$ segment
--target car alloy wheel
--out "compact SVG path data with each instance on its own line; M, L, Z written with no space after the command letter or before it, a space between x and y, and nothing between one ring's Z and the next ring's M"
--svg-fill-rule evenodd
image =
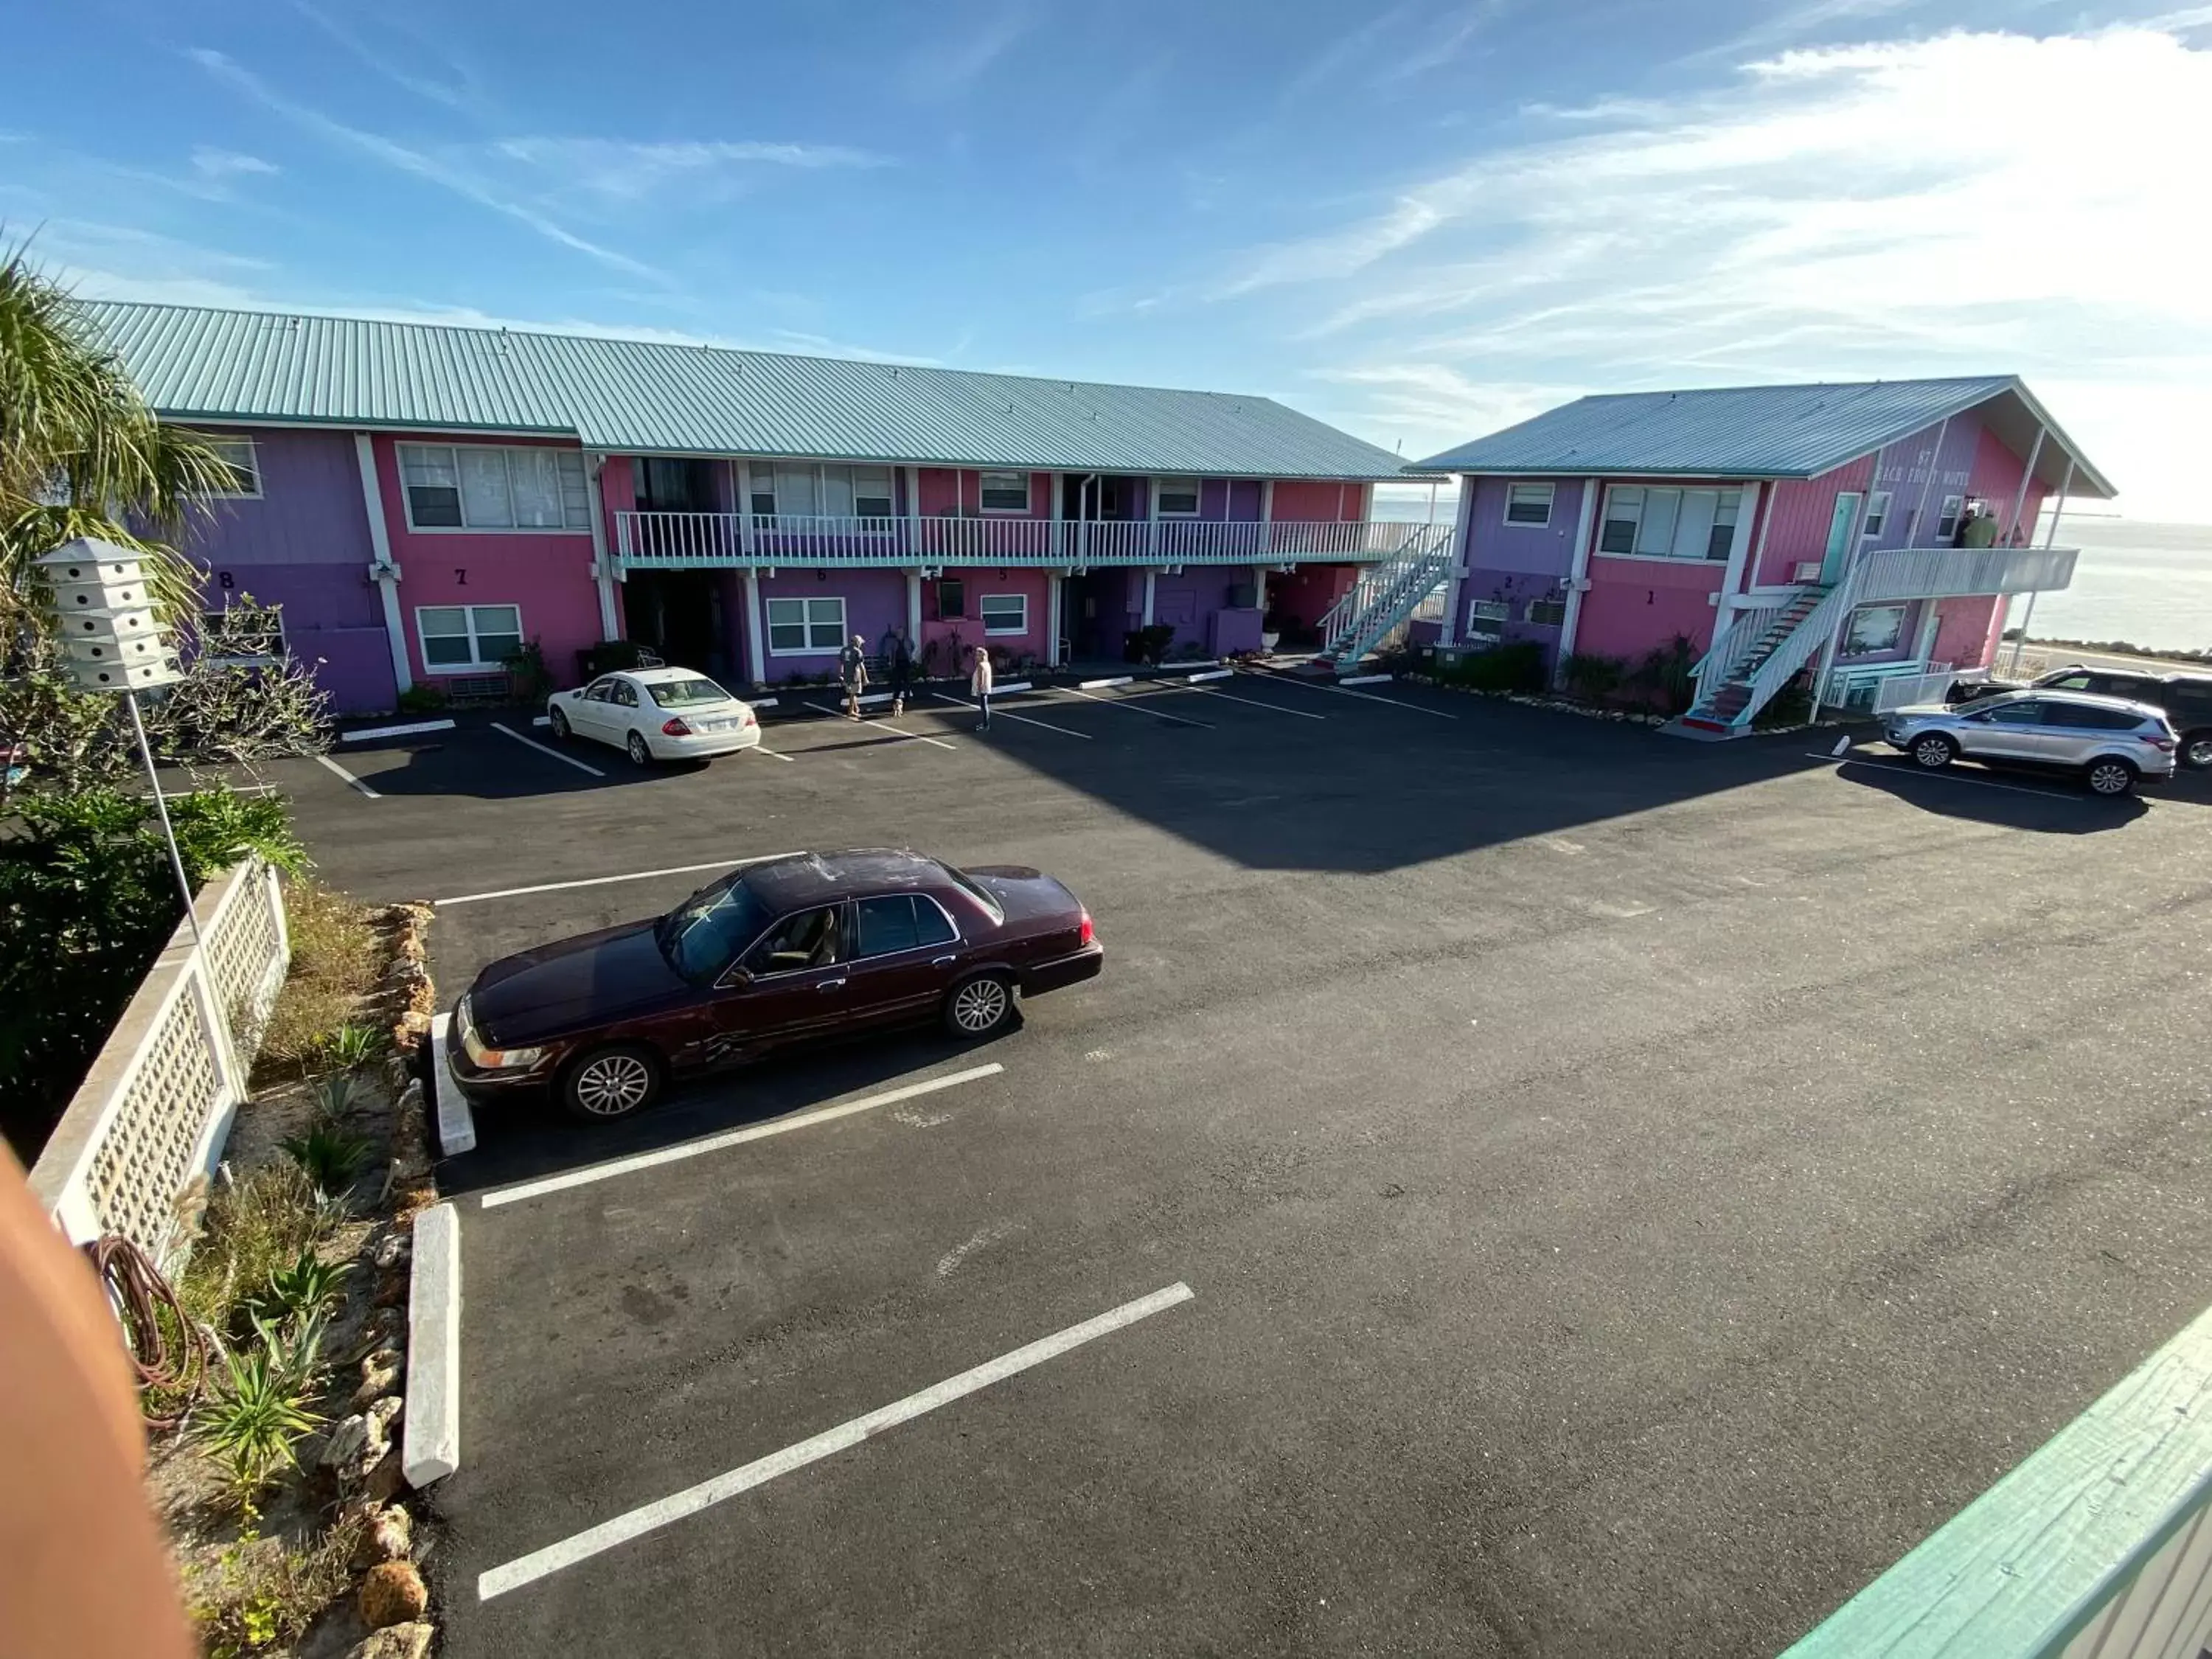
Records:
M1930 734L1916 740L1911 750L1912 757L1918 765L1929 769L1936 769L1948 765L1954 757L1954 746L1948 739L1938 734Z
M2135 775L2129 766L2119 761L2105 761L2092 763L2087 774L2088 788L2096 794L2110 797L2127 794L2133 786Z
M648 766L652 760L651 751L643 736L640 732L634 732L629 734L626 747L629 758L640 767Z
M653 1085L653 1068L641 1054L619 1048L592 1056L580 1067L569 1086L571 1098L580 1111L591 1116L608 1118L623 1116L639 1109L650 1097Z
M959 1032L972 1036L986 1035L1004 1023L1011 1012L1012 994L1005 981L986 975L968 981L953 991L950 1009L951 1023Z
M2212 731L2193 732L2184 741L2180 757L2183 763L2193 769L2212 769Z
M569 724L564 714L556 708L550 713L549 720L550 732L556 739L565 740L571 735Z

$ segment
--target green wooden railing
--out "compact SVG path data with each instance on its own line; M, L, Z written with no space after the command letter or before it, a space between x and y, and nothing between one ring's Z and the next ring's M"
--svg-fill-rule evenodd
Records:
M2206 1313L1971 1504L1787 1651L1786 1659L2199 1659L2212 1629L2212 1312Z

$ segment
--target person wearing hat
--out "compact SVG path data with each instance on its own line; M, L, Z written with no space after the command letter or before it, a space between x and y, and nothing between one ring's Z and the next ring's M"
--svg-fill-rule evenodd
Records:
M857 721L860 717L860 698L867 683L866 659L863 636L855 634L838 655L838 673L844 690L848 717Z

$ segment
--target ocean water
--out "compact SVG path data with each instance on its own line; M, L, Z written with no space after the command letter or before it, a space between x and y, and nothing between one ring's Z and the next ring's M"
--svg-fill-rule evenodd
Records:
M2212 649L2212 525L2163 524L2069 511L2060 520L2057 543L2081 550L2073 583L2068 589L2039 596L2029 626L2035 637L2094 641L2124 641L2154 651ZM1427 490L1385 486L1377 489L1374 517L1419 523L1429 516ZM1457 504L1452 494L1440 491L1435 510L1439 520L1449 521ZM2013 608L2011 620L2017 626L2026 602L2021 599Z

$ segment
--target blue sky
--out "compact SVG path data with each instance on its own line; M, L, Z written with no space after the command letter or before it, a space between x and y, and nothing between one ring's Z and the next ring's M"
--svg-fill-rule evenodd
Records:
M1269 393L1413 458L1592 389L2008 370L2024 373L2142 516L2212 520L2196 480L2212 417L2212 249L2203 159L2212 153L2212 9L1875 0L1656 5L1624 0L1075 5L1067 0L817 1L803 5L471 3L81 0L43 23L44 60L78 69L14 82L0 121L0 222L87 295L537 325Z

